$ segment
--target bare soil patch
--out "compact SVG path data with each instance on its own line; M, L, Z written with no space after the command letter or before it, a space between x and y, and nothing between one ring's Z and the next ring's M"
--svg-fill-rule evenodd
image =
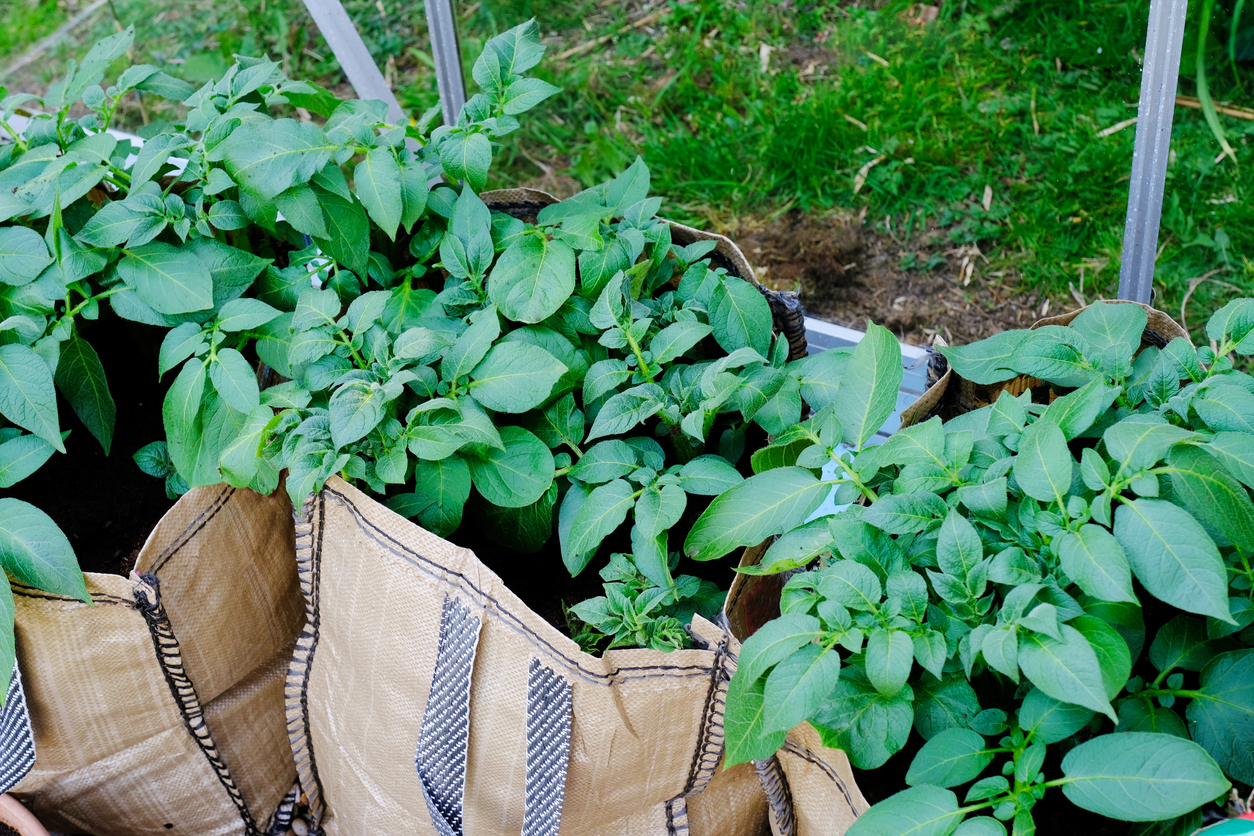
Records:
M929 345L938 333L950 344L967 344L1008 329L1027 327L1040 317L1048 301L1036 292L1017 293L1005 276L987 274L987 263L974 247L955 247L941 229L922 232L906 246L892 235L867 229L856 215L819 215L791 212L770 221L743 219L728 230L757 272L759 280L771 288L800 290L807 314L864 331L869 320L889 328L905 343ZM946 262L934 269L903 269L901 261L911 253L918 265L939 254ZM1055 313L1071 305L1052 305Z

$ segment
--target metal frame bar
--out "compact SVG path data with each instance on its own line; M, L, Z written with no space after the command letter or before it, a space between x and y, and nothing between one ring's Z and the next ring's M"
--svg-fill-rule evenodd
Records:
M462 69L456 18L452 5L452 0L425 0L425 9L444 124L454 126L466 100L466 89Z
M360 35L339 0L304 0L305 5L332 51L357 95L360 99L377 99L386 102L388 106L387 118L393 124L405 124L407 119L394 94L366 47Z
M1124 237L1118 298L1149 304L1151 300L1160 223L1187 7L1187 0L1152 0L1146 44Z

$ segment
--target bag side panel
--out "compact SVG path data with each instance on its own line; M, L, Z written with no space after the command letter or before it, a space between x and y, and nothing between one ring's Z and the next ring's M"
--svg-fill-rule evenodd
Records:
M308 712L309 740L328 813L324 824L329 835L369 832L433 832L412 759L434 670L443 598L450 594L484 616L484 624L475 657L471 701L464 832L484 836L519 833L525 807L527 683L532 659L572 683L573 705L569 763L561 827L562 834L607 833L609 824L656 808L685 791L697 757L708 697L716 680L715 651L690 650L667 654L641 650L613 651L600 660L579 652L575 643L528 610L474 555L427 533L336 479L328 484L317 566L318 636L302 696Z
M122 836L177 833L231 834L244 832L243 821L186 727L156 659L148 626L129 600L131 582L119 576L86 576L95 607L15 585L17 649L36 740L36 765L13 792L38 816L66 829Z
M305 618L294 559L294 522L290 504L283 490L266 497L251 491L217 486L190 491L200 502L176 505L160 522L138 556L137 570L159 576L162 602L179 645L183 663L204 708L206 724L254 819L263 823L296 778L286 735L282 687L273 679L290 658L292 646Z

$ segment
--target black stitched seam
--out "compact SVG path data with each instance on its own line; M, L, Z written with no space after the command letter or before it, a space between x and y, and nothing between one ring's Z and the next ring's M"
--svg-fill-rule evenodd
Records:
M209 523L234 495L235 489L228 485L215 497L214 502L193 521L156 560L150 572L155 574L161 570L172 557L176 554L201 530Z
M708 676L713 666L691 665L662 665L618 668L609 675L586 670L576 661L566 656L529 628L514 614L500 606L499 602L475 585L464 575L441 566L430 559L410 550L367 520L351 499L327 487L323 493L334 497L356 517L359 523L374 532L370 536L382 545L381 537L395 545L396 549L388 547L389 551L435 579L459 588L465 593L474 595L482 602L491 603L504 622L517 632L533 639L533 643L547 648L550 658L562 660L573 673L586 681L607 687L616 682L663 677L691 678ZM421 564L427 564L445 574L461 581L458 585ZM620 675L625 672L642 672L642 675Z
M44 592L27 587L23 587L13 584L12 591L14 595L26 598L84 604L81 599L69 596L62 596ZM136 603L117 596L101 593L88 593L91 600L96 603L120 604L134 608Z
M704 771L703 764L709 754L711 731L717 723L717 713L714 709L715 697L722 683L723 662L727 645L725 640L719 646L711 671L710 684L707 692L702 714L703 721L697 744L694 750L688 779L685 786L683 795L690 793L697 785L700 773ZM705 784L710 780L706 777Z
M791 741L786 741L783 749L820 768L840 789L845 798L848 805L855 818L860 815L846 786L832 767L808 749L800 746Z
M160 598L158 578L150 573L140 577L152 588L154 599L149 603L137 587L135 593L135 604L147 623L157 661L187 731L199 748L235 807L245 827L245 836L257 836L258 830L245 801L214 741L204 715L203 706L182 661L181 648ZM198 718L203 735L198 733L194 718Z

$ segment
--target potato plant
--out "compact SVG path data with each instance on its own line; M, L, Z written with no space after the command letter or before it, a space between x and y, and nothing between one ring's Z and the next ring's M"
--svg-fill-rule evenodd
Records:
M1198 807L1227 793L1230 781L1254 785L1254 602L1254 502L1254 379L1233 367L1231 354L1254 355L1254 300L1241 299L1216 312L1206 328L1215 345L1194 349L1184 338L1140 350L1147 313L1135 304L1099 303L1084 310L1069 325L1007 332L966 347L941 349L956 373L977 383L996 383L1024 373L1047 381L1061 397L1037 403L1032 389L944 422L938 417L900 431L879 447L866 444L891 411L903 374L897 344L888 331L875 326L855 349L826 359L839 376L834 399L753 456L756 474L715 499L689 533L684 549L697 560L719 557L735 547L779 534L755 573L801 569L784 586L781 615L745 641L727 700L728 764L770 756L795 724L808 720L859 769L875 769L904 747L914 730L925 740L906 773L909 788L871 808L849 834L981 834L1034 832L1032 808L1051 787L1082 808L1125 821L1163 821L1161 832L1190 832L1201 823ZM833 488L838 503L858 503L832 516L806 521ZM1048 752L1064 753L1058 775L1044 772Z

